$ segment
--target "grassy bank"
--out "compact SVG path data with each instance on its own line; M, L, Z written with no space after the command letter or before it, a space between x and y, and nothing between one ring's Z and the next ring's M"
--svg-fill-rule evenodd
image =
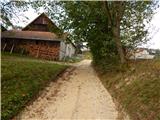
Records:
M113 97L121 106L124 110L130 117L133 120L160 120L160 60L153 60L151 61L130 62L129 65L130 66L128 70L122 72L114 70L103 73L98 72L100 71L100 70L96 68L102 81L104 85L109 91Z
M56 76L67 68L67 66L44 62L31 58L27 58L20 56L16 55L12 56L4 54L2 54L1 65L1 105L2 115L1 113L2 120L7 120L11 118L19 112L26 104L29 101L35 96L37 95L39 91L43 89L51 80L55 80Z

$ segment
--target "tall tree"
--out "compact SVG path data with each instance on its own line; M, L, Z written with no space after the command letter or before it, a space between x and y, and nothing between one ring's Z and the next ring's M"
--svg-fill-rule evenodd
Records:
M148 21L151 20L153 14L153 10L156 2L154 1L111 1L83 2L79 2L75 1L77 2L63 2L62 6L64 9L66 13L65 24L67 23L67 27L65 28L69 28L73 30L74 36L78 37L82 37L78 39L80 40L81 39L85 40L89 38L85 35L88 33L87 35L92 32L94 31L89 28L96 29L94 30L98 29L92 26L97 26L101 24L99 22L102 18L105 22L104 18L107 21L102 24L106 27L106 35L112 37L109 39L112 39L115 43L120 60L122 64L126 62L125 58L125 54L123 50L123 46L132 47L136 46L136 45L146 41L147 40L143 38L147 36L147 30L145 30L145 26L144 21ZM93 35L95 34L94 39L96 39L99 35L100 34L96 34L97 30ZM107 31L110 29L111 33ZM99 11L94 11L96 10L101 10ZM97 40L95 43L96 44Z
M120 36L120 27L121 23L120 23L123 17L126 5L126 2L118 1L114 2L108 1L103 1L103 5L104 9L106 12L107 18L109 22L109 28L110 26L113 34L113 38L115 41L118 53L119 53L120 59L122 64L125 63L125 56L123 50L121 41Z
M124 40L128 43L135 45L137 43L141 43L139 42L144 41L143 36L144 38L147 32L144 28L145 28L144 20L152 20L149 18L152 18L153 9L152 9L155 4L154 2L150 1L141 1L137 2L133 1L129 2L123 1L103 1L103 7L106 12L106 15L109 22L109 28L110 26L113 34L113 38L115 41L120 59L122 64L126 62L125 57L122 45L122 40L121 36L125 36L123 34L125 34L126 32L130 35L126 36L132 40L130 42L128 38ZM123 29L127 29L122 33L121 28ZM131 36L131 32L132 30L132 34L133 36ZM125 20L128 19L127 21ZM130 37L134 37L132 38ZM125 25L125 28L124 27Z

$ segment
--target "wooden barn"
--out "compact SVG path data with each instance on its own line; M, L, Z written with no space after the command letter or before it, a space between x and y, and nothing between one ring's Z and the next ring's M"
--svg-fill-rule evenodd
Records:
M75 53L76 49L75 45L71 42L66 41L66 37L65 33L63 33L43 12L40 16L39 16L24 28L21 30L14 30L6 31L2 32L1 39L1 50L3 51L7 51L11 53L15 52L16 53L27 54L34 57L46 59L51 60L60 60L66 57L72 57Z

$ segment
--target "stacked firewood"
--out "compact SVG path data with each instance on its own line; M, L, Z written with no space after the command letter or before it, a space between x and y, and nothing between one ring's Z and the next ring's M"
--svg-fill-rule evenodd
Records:
M58 60L59 56L59 54L60 46L52 44L53 45L45 45L41 44L39 45L33 44L29 44L31 45L26 45L25 48L29 53L29 55L34 57L41 58L49 60Z

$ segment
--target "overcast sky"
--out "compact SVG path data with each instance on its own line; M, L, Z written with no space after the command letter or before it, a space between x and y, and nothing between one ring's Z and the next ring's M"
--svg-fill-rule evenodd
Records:
M148 43L142 46L144 47L151 48L160 49L160 9L159 7L156 11L156 14L154 15L152 20L150 24L151 28L149 29L150 33L151 38L152 37L150 41L146 42ZM24 12L25 16L29 17L27 18L29 19L24 21L24 17L20 17L19 22L14 22L17 20L12 20L13 25L21 26L23 27L25 26L32 21L38 16L37 12L31 8L29 8L27 12L26 10L25 14ZM41 9L40 11L42 14L43 10L43 9Z
M153 37L152 38L147 44L146 47L148 47L160 49L160 8L158 8L155 15L154 15L152 20L151 23L151 28L149 30L151 34L149 34Z

